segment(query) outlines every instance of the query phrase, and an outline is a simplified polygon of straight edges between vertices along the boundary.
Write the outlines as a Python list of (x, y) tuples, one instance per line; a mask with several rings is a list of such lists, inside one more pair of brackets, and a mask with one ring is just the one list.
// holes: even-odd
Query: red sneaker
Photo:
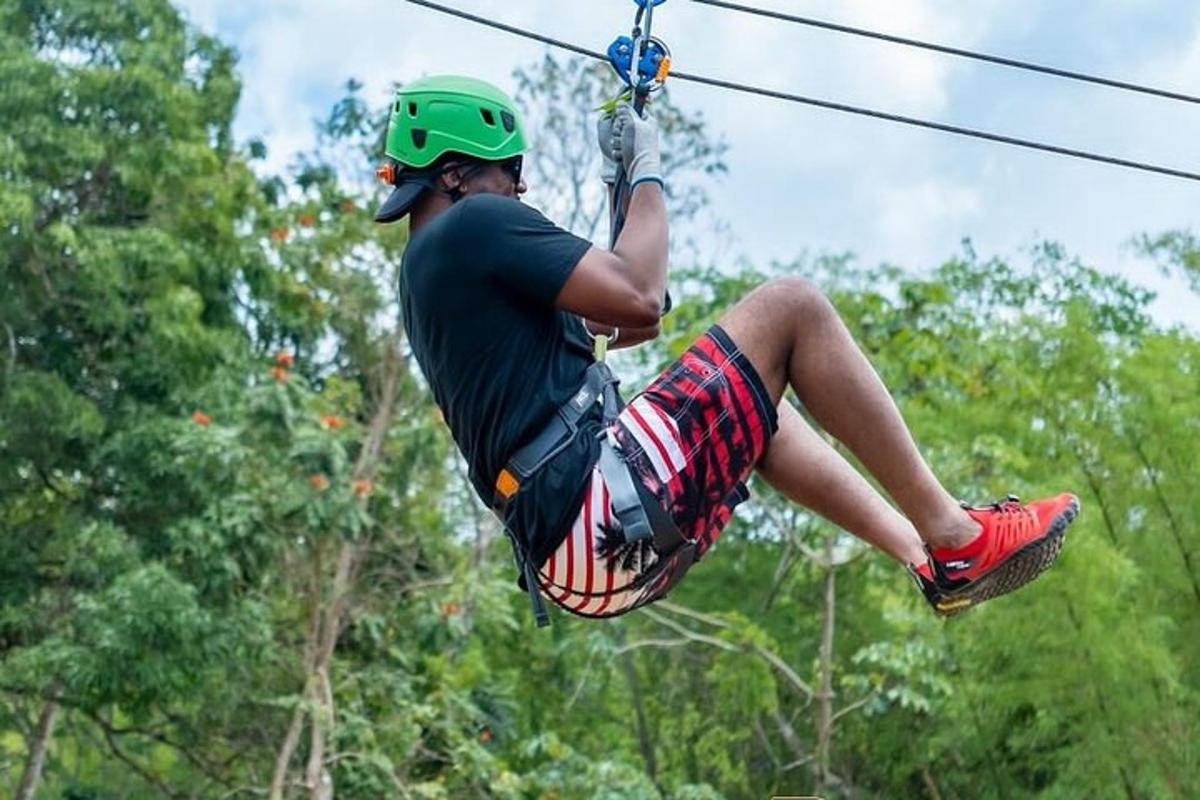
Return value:
[(979, 603), (1012, 591), (1033, 580), (1056, 560), (1065, 538), (1066, 528), (1078, 514), (1079, 501), (1073, 494), (1065, 493), (1052, 498), (1032, 502), (1024, 507), (1015, 495), (986, 507), (964, 507), (969, 516), (981, 524), (982, 530), (976, 538), (961, 548), (930, 548), (928, 564), (910, 568), (927, 599), (940, 615), (951, 616)]

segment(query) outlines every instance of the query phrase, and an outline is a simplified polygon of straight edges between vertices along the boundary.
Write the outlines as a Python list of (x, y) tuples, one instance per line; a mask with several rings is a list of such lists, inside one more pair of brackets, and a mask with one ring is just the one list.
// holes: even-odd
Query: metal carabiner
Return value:
[(635, 109), (641, 113), (649, 94), (662, 88), (670, 68), (671, 58), (670, 51), (666, 44), (652, 35), (653, 13), (655, 8), (667, 0), (633, 0), (638, 7), (631, 36), (620, 36), (609, 48), (607, 52), (610, 63), (620, 78), (630, 89)]
[[(671, 54), (666, 44), (652, 35), (653, 11), (667, 0), (633, 0), (638, 7), (631, 36), (620, 36), (609, 48), (607, 54), (610, 62), (617, 74), (628, 87), (634, 110), (640, 116), (644, 115), (644, 108), (650, 94), (661, 89), (665, 83), (671, 67)], [(613, 191), (612, 216), (610, 227), (610, 247), (614, 247), (625, 222), (624, 206), (629, 189), (625, 173), (620, 171)], [(601, 360), (605, 357), (608, 341), (606, 336), (595, 337), (596, 355)], [(672, 302), (669, 291), (665, 298), (664, 313), (670, 310)]]
[[(671, 54), (666, 44), (656, 37), (650, 37), (644, 40), (641, 46), (630, 36), (621, 36), (611, 45), (608, 51), (609, 60), (621, 80), (633, 90), (635, 95), (639, 93), (648, 94), (659, 90), (663, 86), (670, 68)], [(640, 50), (641, 54), (635, 62), (634, 55)]]

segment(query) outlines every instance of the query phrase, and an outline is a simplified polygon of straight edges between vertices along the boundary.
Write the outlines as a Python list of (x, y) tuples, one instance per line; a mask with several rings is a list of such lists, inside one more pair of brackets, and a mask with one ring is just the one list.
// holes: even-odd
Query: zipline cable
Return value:
[(1164, 98), (1196, 104), (1200, 104), (1200, 97), (1038, 64), (1005, 57), (991, 55), (943, 45), (776, 11), (758, 8), (725, 0), (691, 0), (695, 3), (831, 31), (858, 36), (1004, 66)]
[(747, 86), (728, 81), (680, 72), (672, 71), (672, 78), (738, 91), (864, 116), (975, 138), (1087, 160), (1166, 175), (1200, 182), (1200, 174), (1166, 167), (1012, 137), (980, 130), (946, 124), (869, 109), (758, 87)]
[[(1060, 155), (1200, 182), (1200, 174), (1172, 168), (992, 133), (985, 131), (924, 120), (800, 95), (672, 70), (672, 79), (690, 82), (863, 116)], [(404, 0), (407, 2), (595, 59), (608, 62), (606, 55), (577, 45), (426, 0)]]

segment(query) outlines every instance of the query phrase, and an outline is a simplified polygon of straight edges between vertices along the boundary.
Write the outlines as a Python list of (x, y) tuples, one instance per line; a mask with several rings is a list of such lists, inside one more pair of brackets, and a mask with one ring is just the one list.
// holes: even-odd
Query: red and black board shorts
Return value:
[[(685, 537), (694, 542), (697, 560), (707, 552), (728, 522), (735, 507), (749, 497), (745, 482), (765, 451), (778, 424), (776, 409), (758, 373), (723, 329), (715, 325), (629, 403), (606, 433), (621, 450), (634, 474), (671, 515)], [(612, 617), (662, 598), (669, 586), (675, 554), (659, 554), (647, 540), (610, 547), (612, 533), (620, 529), (610, 506), (609, 492), (598, 466), (593, 468), (582, 506), (565, 541), (538, 570), (543, 594), (562, 608), (585, 617)]]

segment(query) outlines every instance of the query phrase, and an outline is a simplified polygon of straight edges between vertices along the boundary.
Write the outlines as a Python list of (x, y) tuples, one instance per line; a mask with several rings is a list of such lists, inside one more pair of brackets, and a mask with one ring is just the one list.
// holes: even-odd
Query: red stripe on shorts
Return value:
[(670, 457), (666, 448), (649, 423), (634, 406), (630, 405), (626, 409), (632, 417), (637, 421), (639, 426), (647, 435), (653, 443), (663, 462), (671, 472), (675, 471), (674, 465)]

